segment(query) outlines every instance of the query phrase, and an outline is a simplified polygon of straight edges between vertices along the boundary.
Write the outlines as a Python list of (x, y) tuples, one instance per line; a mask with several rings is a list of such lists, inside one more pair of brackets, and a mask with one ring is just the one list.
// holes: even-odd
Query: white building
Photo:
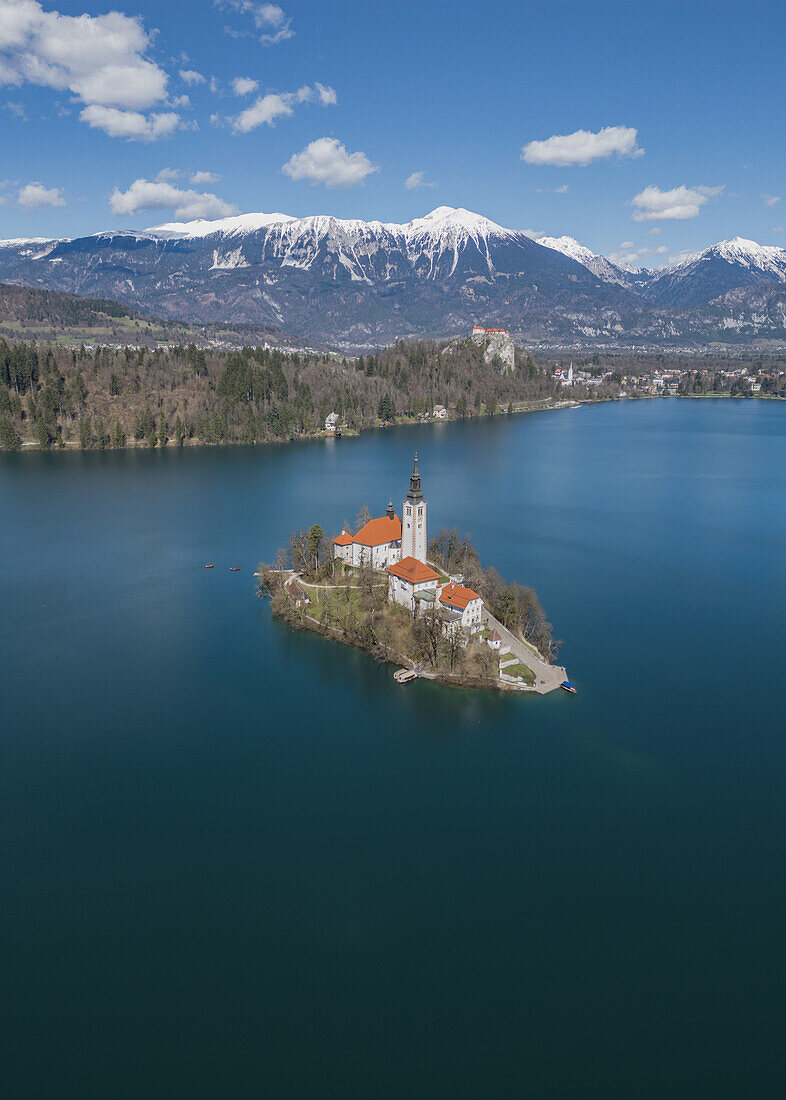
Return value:
[(433, 409), (433, 417), (439, 419), (446, 419), (448, 414), (446, 407), (440, 404), (436, 404)]
[(340, 421), (339, 413), (332, 412), (326, 417), (325, 424), (325, 431), (334, 431), (338, 428)]
[(480, 627), (482, 620), (483, 601), (479, 594), (469, 588), (450, 582), (439, 589), (438, 598), (441, 609), (458, 616), (455, 620), (466, 633), (473, 633)]
[(402, 539), (401, 558), (411, 557), (421, 562), (426, 562), (427, 546), (427, 507), (423, 496), (418, 466), (418, 455), (415, 451), (413, 470), (410, 480), (410, 489), (403, 503), (402, 520)]
[(439, 612), (446, 632), (462, 629), (467, 634), (474, 633), (482, 624), (483, 601), (478, 593), (453, 581), (447, 582), (444, 577), (427, 563), (427, 507), (423, 495), (416, 451), (408, 494), (403, 503), (402, 521), (396, 516), (391, 502), (384, 517), (371, 519), (354, 535), (345, 530), (333, 540), (334, 556), (352, 566), (369, 565), (388, 574), (388, 599), (401, 605), (415, 615), (431, 608)]
[(426, 607), (436, 607), (437, 587), (441, 575), (424, 563), (412, 557), (405, 557), (395, 564), (388, 566), (389, 586), (388, 596), (389, 601), (398, 603), (414, 614), (419, 603)]
[(345, 530), (333, 540), (334, 556), (353, 566), (369, 565), (375, 569), (381, 570), (400, 560), (402, 552), (402, 527), (400, 519), (395, 515), (391, 502), (385, 516), (369, 520), (354, 536)]

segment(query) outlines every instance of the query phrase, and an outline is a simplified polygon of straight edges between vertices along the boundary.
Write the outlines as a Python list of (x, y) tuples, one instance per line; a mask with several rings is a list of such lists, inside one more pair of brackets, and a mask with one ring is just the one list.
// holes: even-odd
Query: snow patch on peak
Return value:
[(448, 234), (452, 236), (476, 237), (493, 235), (507, 237), (516, 236), (513, 232), (499, 225), (486, 217), (463, 208), (455, 208), (441, 205), (422, 218), (415, 219), (398, 227), (409, 237), (426, 234), (437, 237), (443, 237)]
[(730, 240), (720, 242), (701, 255), (712, 254), (717, 255), (730, 262), (740, 264), (749, 267), (754, 267), (779, 277), (779, 281), (786, 281), (786, 249), (775, 246), (769, 246), (761, 245), (754, 241), (740, 237), (736, 237)]
[(254, 232), (273, 225), (291, 222), (296, 219), (288, 215), (279, 213), (268, 214), (262, 213), (250, 213), (213, 220), (199, 219), (186, 222), (171, 222), (150, 228), (146, 232), (152, 235), (173, 238), (202, 238), (219, 233), (226, 235), (241, 235)]
[(588, 248), (570, 236), (556, 237), (539, 237), (537, 243), (560, 253), (582, 265), (598, 278), (605, 282), (613, 283), (623, 286), (630, 285), (625, 274), (638, 275), (637, 269), (621, 264), (613, 263), (604, 257), (594, 253)]
[(600, 258), (588, 248), (570, 236), (563, 236), (559, 237), (539, 237), (537, 243), (552, 249), (580, 262), (586, 266), (587, 261)]

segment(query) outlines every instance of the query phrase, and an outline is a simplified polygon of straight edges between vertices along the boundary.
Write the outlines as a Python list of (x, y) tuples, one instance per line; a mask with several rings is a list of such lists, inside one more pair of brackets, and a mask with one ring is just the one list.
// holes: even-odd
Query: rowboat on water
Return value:
[(230, 570), (228, 571), (240, 571), (241, 569), (241, 567), (230, 567)]
[(205, 564), (205, 568), (208, 569), (213, 569), (214, 567), (214, 563), (207, 563), (209, 564)]
[(399, 683), (406, 683), (416, 678), (419, 674), (415, 671), (410, 669), (399, 669), (394, 674), (395, 680)]
[(567, 681), (562, 682), (560, 686), (563, 690), (570, 694), (576, 694), (577, 690), (571, 682)]

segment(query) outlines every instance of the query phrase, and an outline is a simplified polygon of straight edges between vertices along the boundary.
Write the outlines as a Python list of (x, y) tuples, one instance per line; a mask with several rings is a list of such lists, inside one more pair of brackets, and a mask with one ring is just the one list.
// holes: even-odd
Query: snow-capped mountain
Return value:
[(602, 256), (594, 253), (588, 248), (570, 236), (552, 237), (538, 237), (539, 244), (557, 251), (581, 264), (603, 281), (617, 284), (626, 287), (630, 286), (630, 275), (636, 273), (636, 269), (623, 267), (614, 263)]
[(642, 292), (646, 299), (660, 306), (692, 306), (710, 302), (733, 289), (766, 284), (786, 283), (786, 249), (773, 246), (764, 246), (737, 236), (732, 240), (721, 242), (658, 274)]
[[(592, 341), (705, 339), (716, 333), (761, 334), (781, 324), (778, 300), (772, 299), (761, 318), (739, 298), (719, 300), (731, 289), (786, 282), (786, 251), (738, 239), (718, 245), (666, 272), (627, 271), (567, 236), (536, 240), (462, 208), (440, 207), (425, 216), (402, 224), (318, 215), (300, 218), (281, 213), (246, 214), (212, 221), (170, 222), (139, 232), (106, 232), (71, 240), (30, 239), (0, 242), (0, 280), (91, 296), (114, 298), (149, 314), (195, 322), (227, 321), (278, 325), (299, 336), (350, 348), (377, 345), (412, 335), (450, 336), (468, 331), (475, 322), (508, 329), (526, 339)], [(696, 312), (696, 306), (714, 300), (712, 311)]]
[(254, 214), (208, 222), (168, 223), (140, 233), (105, 233), (42, 245), (34, 255), (27, 249), (0, 250), (0, 278), (81, 294), (111, 297), (155, 315), (195, 321), (270, 323), (318, 340), (358, 346), (415, 334), (452, 335), (469, 329), (479, 318), (490, 326), (512, 328), (533, 322), (541, 332), (565, 332), (564, 310), (576, 315), (567, 328), (586, 322), (596, 332), (619, 323), (619, 309), (630, 308), (623, 288), (604, 284), (579, 263), (463, 208), (440, 207), (426, 216), (403, 224), (338, 219), (330, 216), (296, 218), (283, 214)]

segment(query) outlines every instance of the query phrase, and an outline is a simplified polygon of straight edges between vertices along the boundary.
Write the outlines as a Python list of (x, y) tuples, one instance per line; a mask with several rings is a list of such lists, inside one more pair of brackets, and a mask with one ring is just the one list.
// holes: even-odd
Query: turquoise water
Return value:
[[(2, 1098), (337, 1097), (782, 1098), (783, 1092), (786, 751), (781, 692), (786, 658), (786, 407), (772, 403), (663, 400), (376, 433), (353, 439), (277, 447), (93, 454), (26, 454), (0, 457), (0, 615), (3, 1009)], [(471, 533), (484, 561), (535, 587), (564, 644), (561, 657), (580, 695), (512, 698), (418, 683), (403, 688), (365, 655), (276, 624), (254, 594), (255, 562), (272, 558), (290, 530), (317, 521), (334, 532), (366, 503), (377, 513), (406, 493), (413, 448), (419, 448), (431, 530), (445, 523)]]

